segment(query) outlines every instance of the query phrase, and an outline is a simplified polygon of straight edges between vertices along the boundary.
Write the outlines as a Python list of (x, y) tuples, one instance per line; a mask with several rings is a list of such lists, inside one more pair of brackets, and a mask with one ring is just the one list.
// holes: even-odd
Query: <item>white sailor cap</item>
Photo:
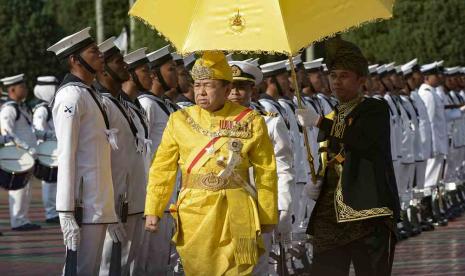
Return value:
[(465, 74), (465, 67), (461, 67), (460, 72), (463, 74)]
[(444, 74), (449, 76), (453, 76), (459, 74), (461, 69), (461, 68), (457, 66), (458, 67), (445, 68)]
[(439, 68), (444, 66), (444, 60), (439, 60), (441, 61), (436, 61), (436, 66)]
[(24, 74), (20, 74), (18, 75), (7, 77), (0, 79), (0, 83), (1, 81), (5, 87), (6, 87), (22, 83), (24, 82)]
[(403, 65), (403, 68), (412, 68), (410, 69), (414, 70), (418, 68), (419, 69), (418, 63), (418, 59), (416, 58), (408, 62)]
[(249, 63), (255, 66), (259, 67), (259, 59), (261, 58), (254, 58), (256, 59), (252, 59)]
[(59, 83), (58, 79), (54, 76), (40, 76), (38, 77), (37, 78), (36, 85), (35, 85), (33, 90), (35, 97), (39, 99), (50, 103), (53, 98)]
[(396, 70), (395, 66), (395, 62), (391, 62), (391, 63), (385, 65), (386, 74), (387, 73), (394, 73)]
[(85, 48), (94, 42), (93, 38), (91, 37), (90, 32), (91, 27), (87, 27), (82, 30), (66, 37), (62, 39), (53, 45), (48, 48), (47, 51), (54, 52), (56, 56), (60, 59), (66, 58), (72, 54), (76, 52)]
[(373, 64), (375, 65), (370, 65), (368, 66), (368, 70), (370, 75), (374, 75), (377, 74), (377, 69), (379, 65), (377, 64)]
[(147, 57), (150, 63), (150, 67), (152, 68), (161, 66), (167, 62), (171, 60), (173, 60), (173, 56), (171, 54), (170, 46), (168, 45), (163, 47), (148, 54), (147, 53)]
[(421, 72), (426, 75), (432, 75), (440, 73), (438, 71), (437, 63), (435, 62), (432, 63), (423, 65), (422, 65), (420, 69)]
[(241, 81), (239, 80), (255, 82), (255, 86), (256, 85), (260, 84), (263, 79), (263, 74), (261, 70), (256, 66), (248, 62), (242, 61), (230, 61), (229, 64), (231, 66), (232, 70), (233, 77), (233, 81)]
[(195, 54), (191, 54), (183, 58), (184, 65), (186, 68), (187, 69), (191, 69), (192, 65), (193, 66), (196, 59)]
[(139, 66), (149, 63), (149, 61), (146, 56), (145, 52), (147, 48), (143, 46), (143, 48), (138, 49), (124, 56), (124, 61), (128, 64), (128, 68), (129, 70), (134, 69)]
[(306, 71), (320, 71), (322, 67), (323, 61), (324, 60), (323, 58), (319, 58), (311, 61), (305, 62), (303, 64)]
[[(292, 59), (295, 67), (298, 68), (296, 67), (302, 64), (301, 54), (297, 54), (299, 55), (294, 56)], [(286, 64), (286, 69), (289, 71), (291, 71), (291, 67), (289, 62), (287, 59)]]
[(174, 60), (177, 65), (184, 65), (183, 59), (182, 55), (179, 54), (175, 52), (172, 52), (171, 55), (173, 60), (173, 62)]
[(386, 65), (379, 65), (381, 66), (377, 67), (377, 73), (381, 76), (386, 73)]
[(114, 54), (121, 53), (120, 49), (118, 48), (114, 42), (115, 41), (115, 37), (113, 36), (103, 42), (98, 45), (100, 51), (104, 56), (104, 58), (105, 60), (114, 55)]
[(412, 67), (405, 67), (403, 66), (401, 67), (402, 73), (405, 76), (411, 75), (409, 74), (413, 73), (413, 71)]
[(401, 74), (403, 74), (402, 67), (400, 64), (399, 66), (395, 66), (395, 69), (396, 73), (400, 75)]
[(280, 74), (281, 73), (287, 72), (286, 63), (287, 60), (280, 60), (282, 61), (273, 62), (264, 64), (260, 66), (261, 69), (264, 75), (264, 77), (267, 77)]

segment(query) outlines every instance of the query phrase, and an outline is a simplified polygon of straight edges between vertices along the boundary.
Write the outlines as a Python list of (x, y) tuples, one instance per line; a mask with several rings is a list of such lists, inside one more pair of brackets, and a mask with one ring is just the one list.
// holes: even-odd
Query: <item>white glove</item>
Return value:
[(59, 212), (59, 217), (61, 228), (63, 233), (64, 243), (67, 248), (73, 250), (73, 251), (77, 251), (79, 245), (80, 239), (80, 229), (76, 221), (73, 213), (69, 212)]
[(28, 151), (32, 156), (34, 159), (37, 159), (37, 152), (35, 148), (31, 147), (28, 149)]
[(279, 220), (277, 230), (279, 233), (283, 235), (291, 232), (292, 228), (292, 217), (290, 212), (286, 210), (281, 210), (283, 211), (279, 211)]
[(311, 199), (315, 201), (317, 200), (320, 194), (322, 185), (322, 180), (320, 179), (318, 179), (315, 185), (312, 181), (310, 181), (304, 186), (304, 190), (309, 197)]
[(314, 109), (296, 109), (296, 116), (298, 121), (302, 126), (307, 127), (312, 127), (317, 126), (318, 122), (319, 122), (320, 116)]
[(123, 224), (120, 222), (117, 223), (108, 225), (108, 233), (109, 233), (111, 238), (115, 243), (124, 241), (127, 239), (127, 235)]

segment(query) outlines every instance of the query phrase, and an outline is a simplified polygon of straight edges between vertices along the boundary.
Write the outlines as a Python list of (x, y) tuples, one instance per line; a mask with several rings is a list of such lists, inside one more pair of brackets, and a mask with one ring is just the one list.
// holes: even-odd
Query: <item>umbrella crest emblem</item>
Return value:
[(230, 27), (232, 31), (237, 33), (242, 32), (245, 28), (245, 20), (242, 15), (241, 16), (239, 9), (236, 14), (230, 19)]

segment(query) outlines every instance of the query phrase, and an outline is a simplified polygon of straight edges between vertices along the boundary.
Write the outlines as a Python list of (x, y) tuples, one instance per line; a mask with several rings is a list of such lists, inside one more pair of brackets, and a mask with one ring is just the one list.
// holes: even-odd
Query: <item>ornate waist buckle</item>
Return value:
[(187, 175), (186, 180), (187, 181), (183, 181), (183, 188), (202, 189), (212, 191), (217, 191), (230, 188), (238, 188), (241, 186), (236, 183), (227, 179), (218, 176), (213, 173), (209, 173), (207, 174), (191, 174)]

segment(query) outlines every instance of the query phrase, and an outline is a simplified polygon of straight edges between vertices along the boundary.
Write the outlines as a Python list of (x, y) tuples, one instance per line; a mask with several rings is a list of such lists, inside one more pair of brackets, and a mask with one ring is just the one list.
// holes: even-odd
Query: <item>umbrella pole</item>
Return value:
[[(307, 155), (307, 160), (309, 164), (311, 176), (313, 184), (315, 184), (316, 186), (317, 177), (314, 165), (314, 160), (313, 156), (311, 152), (310, 144), (308, 134), (305, 127), (303, 127), (303, 131), (304, 144), (306, 149)], [(294, 89), (297, 99), (297, 104), (299, 109), (303, 108), (302, 100), (300, 92), (300, 89), (298, 85), (297, 77), (295, 69), (295, 65), (294, 65), (292, 56), (290, 54), (289, 58), (289, 62), (291, 69), (291, 76)]]

